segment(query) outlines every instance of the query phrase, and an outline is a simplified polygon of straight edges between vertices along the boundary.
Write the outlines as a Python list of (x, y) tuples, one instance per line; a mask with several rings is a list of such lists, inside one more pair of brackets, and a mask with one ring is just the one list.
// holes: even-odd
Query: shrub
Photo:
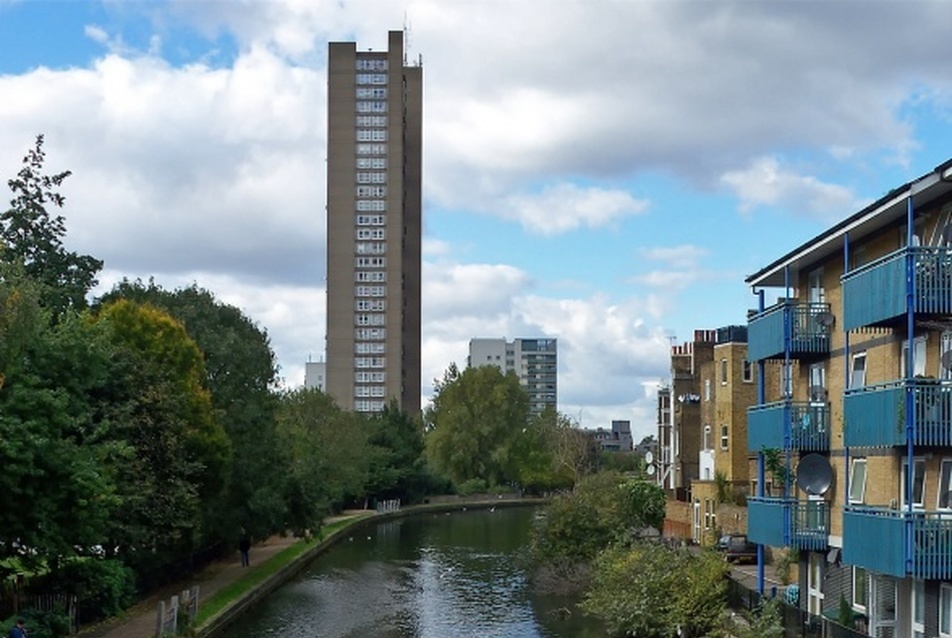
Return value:
[(118, 560), (86, 558), (69, 562), (56, 572), (54, 581), (50, 583), (51, 587), (58, 591), (76, 596), (79, 604), (83, 610), (85, 619), (111, 617), (136, 601), (135, 577), (132, 571)]
[(469, 496), (469, 495), (485, 493), (487, 489), (487, 482), (481, 479), (475, 478), (466, 481), (459, 485), (458, 489), (458, 493), (463, 496)]
[(0, 635), (7, 636), (10, 630), (15, 624), (18, 618), (24, 618), (30, 638), (61, 638), (69, 635), (70, 625), (68, 616), (61, 607), (51, 611), (42, 611), (31, 609), (24, 610), (19, 614), (11, 617), (0, 624)]
[(672, 549), (657, 542), (640, 542), (629, 548), (615, 547), (599, 555), (595, 563), (594, 582), (582, 605), (583, 610), (603, 618), (611, 636), (638, 636), (644, 638), (669, 638), (679, 627), (681, 636), (692, 638), (711, 635), (721, 624), (726, 602), (726, 581), (728, 568), (722, 559), (711, 553), (696, 554), (688, 550)]

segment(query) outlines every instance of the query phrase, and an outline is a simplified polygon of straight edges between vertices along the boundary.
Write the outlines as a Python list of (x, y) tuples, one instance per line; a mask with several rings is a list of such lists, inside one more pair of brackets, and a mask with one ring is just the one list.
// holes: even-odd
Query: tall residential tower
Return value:
[(410, 414), (419, 413), (421, 396), (421, 273), (422, 67), (406, 65), (402, 31), (390, 31), (387, 51), (357, 52), (355, 42), (329, 43), (327, 188), (327, 389), (342, 408), (365, 412), (378, 412), (393, 398)]
[(518, 338), (508, 343), (505, 338), (475, 338), (470, 340), (469, 349), (468, 366), (475, 367), (486, 365), (494, 365), (504, 373), (514, 371), (528, 394), (530, 402), (530, 413), (534, 415), (541, 414), (546, 407), (557, 408), (557, 338)]

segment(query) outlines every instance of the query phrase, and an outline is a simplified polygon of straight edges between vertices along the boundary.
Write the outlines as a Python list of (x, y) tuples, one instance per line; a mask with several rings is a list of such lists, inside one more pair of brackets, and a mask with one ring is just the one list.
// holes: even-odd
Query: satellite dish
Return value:
[(655, 472), (655, 466), (653, 465), (648, 465), (646, 468), (646, 472), (648, 476), (653, 476)]
[(812, 452), (801, 458), (796, 471), (796, 478), (798, 486), (810, 495), (821, 495), (828, 491), (832, 483), (833, 477), (832, 468), (827, 457)]
[(825, 311), (817, 314), (816, 319), (819, 324), (825, 327), (829, 327), (833, 325), (835, 321), (835, 316), (831, 312)]
[(940, 360), (942, 365), (944, 369), (948, 370), (952, 370), (952, 350), (949, 350), (941, 354)]
[(645, 459), (646, 463), (650, 465), (652, 462), (653, 464), (654, 456), (653, 454), (650, 450), (645, 452)]

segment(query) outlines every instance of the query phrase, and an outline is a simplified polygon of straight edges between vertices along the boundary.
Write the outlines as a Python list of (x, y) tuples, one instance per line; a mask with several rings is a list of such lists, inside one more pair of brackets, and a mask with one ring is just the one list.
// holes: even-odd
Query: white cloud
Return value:
[(845, 217), (860, 207), (857, 197), (847, 188), (835, 184), (825, 183), (816, 178), (782, 170), (780, 163), (775, 157), (761, 157), (752, 162), (748, 168), (725, 173), (720, 181), (735, 193), (740, 200), (741, 211), (749, 212), (760, 206), (781, 206), (793, 211), (818, 218), (833, 220)]
[(639, 214), (645, 211), (648, 205), (646, 201), (633, 198), (629, 193), (621, 190), (584, 187), (570, 183), (562, 183), (544, 188), (541, 193), (532, 195), (522, 194), (512, 196), (500, 203), (502, 216), (516, 220), (529, 231), (546, 235), (553, 235), (584, 227), (595, 228), (611, 224), (626, 216)]
[[(88, 67), (0, 76), (0, 174), (12, 176), (35, 133), (46, 133), (49, 168), (75, 171), (65, 185), (69, 248), (105, 259), (109, 277), (154, 275), (165, 286), (197, 283), (238, 306), (269, 330), (289, 383), (301, 382), (303, 361), (324, 351), (324, 174), (327, 40), (357, 40), (359, 49), (386, 47), (387, 30), (412, 23), (408, 59), (424, 56), (425, 124), (424, 183), (428, 220), (463, 210), (494, 215), (541, 235), (623, 226), (666, 194), (641, 189), (644, 175), (669, 177), (672, 191), (720, 186), (736, 194), (745, 210), (786, 205), (816, 217), (855, 211), (860, 197), (823, 175), (802, 175), (777, 161), (787, 153), (822, 153), (829, 161), (857, 163), (875, 155), (908, 162), (920, 133), (902, 110), (911, 99), (944, 102), (952, 92), (952, 70), (934, 46), (947, 38), (943, 3), (920, 3), (912, 13), (901, 3), (873, 3), (858, 14), (851, 3), (680, 3), (564, 0), (539, 11), (540, 3), (294, 0), (207, 2), (176, 0), (169, 3), (116, 3), (122, 12), (155, 17), (152, 34), (115, 26), (85, 25), (85, 36), (104, 47), (102, 56)], [(477, 254), (483, 247), (465, 247), (474, 264), (452, 263), (453, 249), (441, 236), (429, 236), (424, 245), (424, 389), (452, 361), (463, 364), (470, 337), (551, 334), (560, 339), (562, 405), (600, 418), (655, 419), (643, 387), (667, 371), (667, 334), (679, 311), (678, 289), (700, 280), (699, 266), (707, 256), (698, 240), (640, 252), (655, 267), (635, 277), (653, 291), (636, 299), (624, 291), (560, 299), (540, 296), (548, 273)], [(198, 41), (189, 65), (175, 66), (164, 58), (182, 25), (209, 38), (205, 51)], [(220, 38), (237, 43), (231, 57), (214, 55)], [(644, 217), (639, 233), (661, 232)], [(639, 235), (630, 246), (661, 243)], [(18, 7), (0, 0), (4, 12)]]

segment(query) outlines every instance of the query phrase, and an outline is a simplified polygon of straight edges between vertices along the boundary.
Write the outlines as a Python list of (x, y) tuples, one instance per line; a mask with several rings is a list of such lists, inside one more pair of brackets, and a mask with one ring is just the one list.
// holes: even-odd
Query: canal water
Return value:
[(226, 631), (229, 638), (446, 638), (459, 637), (538, 638), (597, 638), (605, 635), (599, 623), (581, 614), (570, 600), (533, 595), (528, 582), (524, 553), (535, 508), (515, 507), (436, 514), (424, 514), (379, 523), (356, 531), (321, 555), (298, 577), (280, 588)]

